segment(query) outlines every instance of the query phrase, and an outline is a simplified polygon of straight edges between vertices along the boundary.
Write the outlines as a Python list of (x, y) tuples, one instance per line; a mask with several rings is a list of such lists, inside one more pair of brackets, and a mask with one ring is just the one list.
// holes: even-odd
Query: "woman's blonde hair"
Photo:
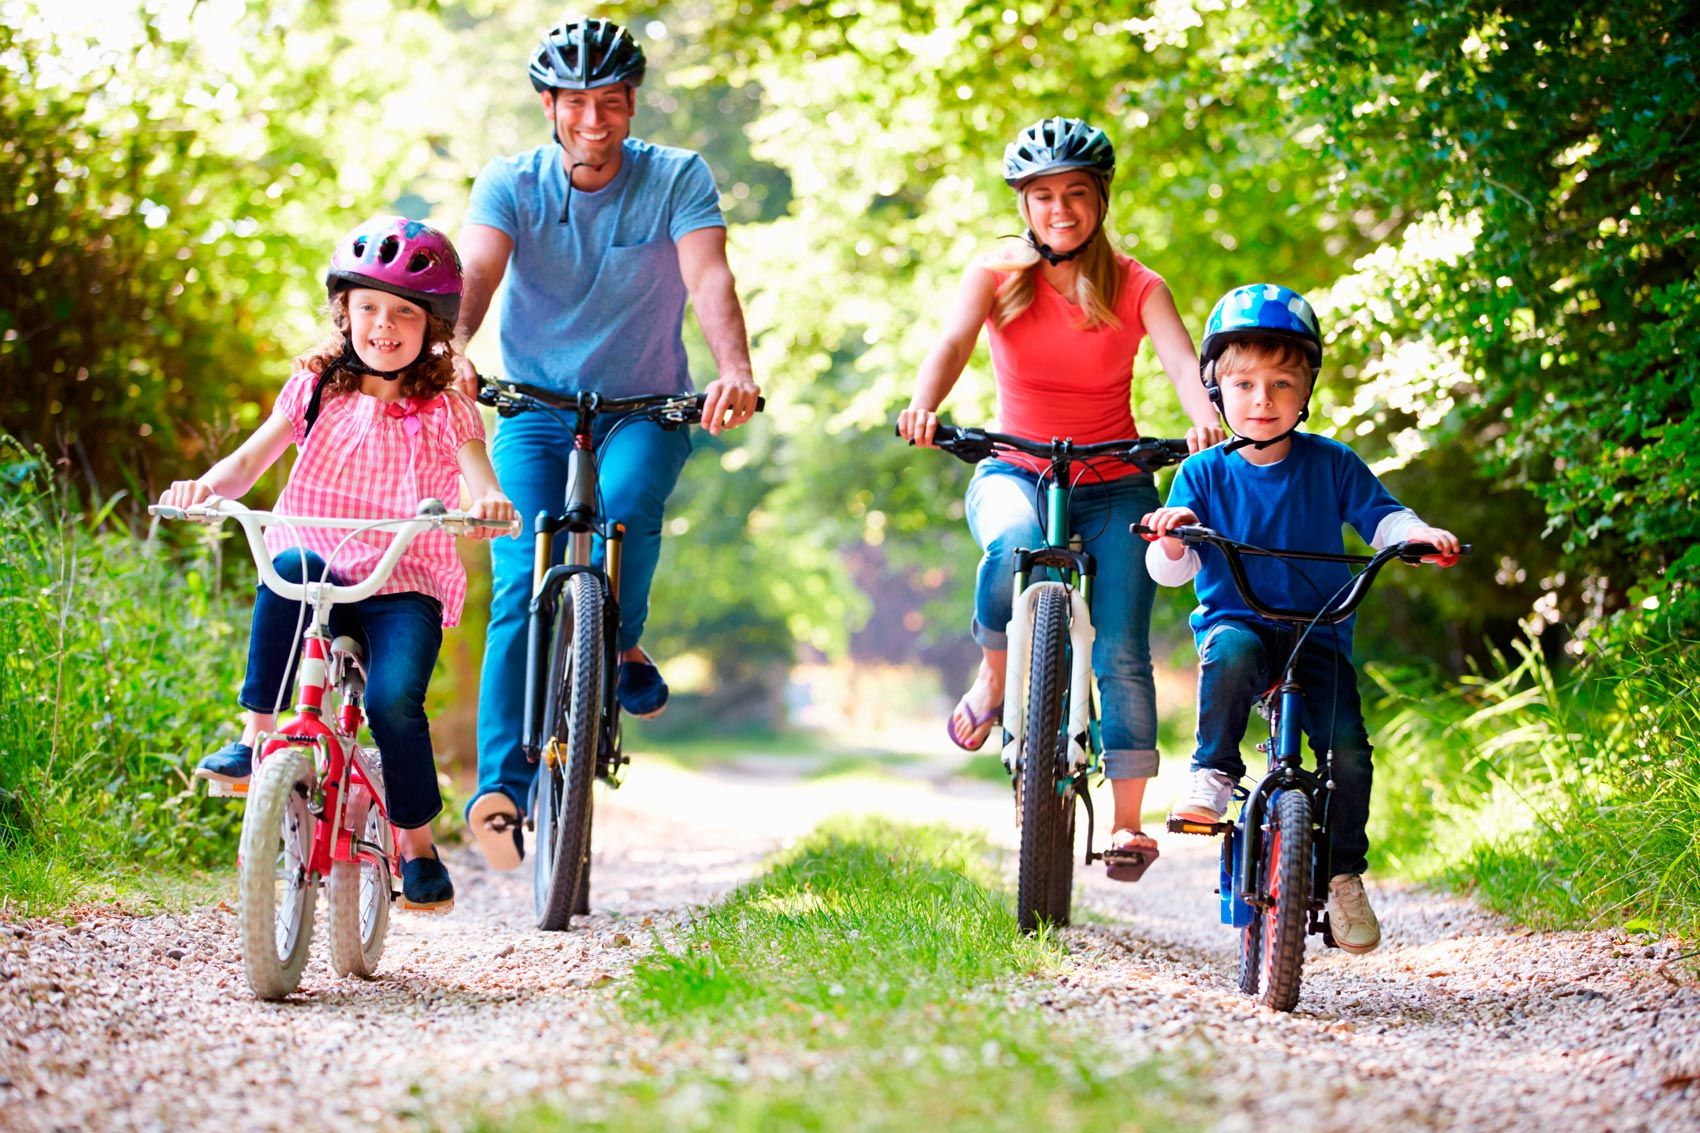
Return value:
[[(1115, 312), (1125, 278), (1123, 266), (1110, 240), (1105, 226), (1108, 208), (1107, 185), (1098, 178), (1101, 211), (1098, 226), (1077, 258), (1078, 267), (1072, 295), (1064, 295), (1079, 308), (1082, 330), (1117, 329), (1121, 324)], [(1001, 248), (986, 257), (985, 266), (992, 271), (1009, 273), (995, 293), (991, 314), (994, 327), (1002, 328), (1025, 311), (1034, 300), (1041, 257), (1028, 241), (1006, 248)], [(1030, 233), (1033, 228), (1027, 209), (1026, 188), (1018, 192), (1018, 210)]]
[[(429, 398), (449, 388), (453, 381), (452, 354), (453, 324), (427, 311), (426, 335), (417, 359), (404, 369), (398, 380), (404, 397)], [(314, 374), (324, 374), (350, 350), (350, 318), (348, 313), (347, 288), (341, 288), (330, 299), (326, 308), (334, 331), (323, 343), (300, 360)], [(349, 366), (337, 366), (324, 387), (324, 396), (334, 396), (360, 391), (364, 375)]]

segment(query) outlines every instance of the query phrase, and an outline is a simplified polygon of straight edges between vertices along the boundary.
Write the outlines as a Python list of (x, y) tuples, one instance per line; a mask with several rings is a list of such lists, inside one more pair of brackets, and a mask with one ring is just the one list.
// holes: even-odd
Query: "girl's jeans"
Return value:
[[(1157, 773), (1155, 693), (1149, 647), (1149, 629), (1155, 586), (1145, 569), (1142, 548), (1129, 533), (1129, 525), (1160, 505), (1151, 477), (1136, 475), (1113, 481), (1081, 484), (1072, 492), (1071, 526), (1097, 561), (1091, 612), (1096, 635), (1092, 659), (1102, 701), (1102, 733), (1106, 773), (1111, 779), (1148, 778)], [(980, 461), (966, 493), (966, 510), (971, 533), (984, 552), (976, 574), (974, 641), (991, 650), (1008, 649), (1007, 628), (1012, 613), (1015, 551), (1043, 545), (1038, 474), (998, 459)]]
[[(425, 708), (426, 692), (442, 640), (442, 606), (436, 599), (416, 591), (378, 595), (356, 603), (333, 606), (329, 632), (354, 638), (363, 645), (367, 678), (364, 706), (371, 735), (382, 755), (388, 817), (395, 827), (410, 829), (426, 826), (442, 808)], [(261, 585), (257, 588), (246, 677), (239, 700), (244, 709), (265, 714), (288, 711), (293, 702), (295, 670), (301, 647), (296, 625), (306, 626), (299, 602), (285, 600)], [(326, 562), (313, 552), (284, 551), (272, 561), (281, 577), (290, 582), (302, 582), (304, 561), (307, 579), (324, 580)]]
[[(1326, 627), (1317, 628), (1302, 650), (1294, 673), (1302, 689), (1304, 712), (1302, 727), (1320, 764), (1322, 754), (1332, 746), (1330, 812), (1333, 875), (1364, 872), (1367, 867), (1367, 826), (1372, 778), (1372, 751), (1362, 713), (1355, 672), (1349, 657), (1328, 645)], [(1208, 628), (1199, 644), (1200, 662), (1197, 747), (1193, 768), (1219, 770), (1237, 781), (1246, 771), (1239, 747), (1256, 700), (1279, 676), (1291, 648), (1284, 630), (1269, 623), (1222, 621)]]
[[(565, 506), (569, 454), (574, 444), (570, 426), (547, 414), (534, 412), (501, 421), (490, 452), (494, 468), (525, 526), (520, 539), (502, 538), (492, 541), (493, 594), (481, 676), (478, 723), (479, 784), (473, 798), (495, 790), (507, 795), (523, 816), (537, 767), (526, 759), (521, 745), (525, 691), (526, 645), (533, 580), (534, 537), (531, 524), (539, 512), (558, 514)], [(621, 425), (605, 447), (604, 441), (621, 417), (610, 414), (596, 418), (592, 442), (597, 445), (600, 495), (607, 519), (625, 525), (620, 578), (621, 651), (635, 647), (641, 638), (649, 609), (649, 592), (660, 556), (664, 507), (692, 450), (687, 429), (667, 430), (648, 420)], [(554, 544), (556, 564), (563, 559), (569, 540), (558, 536)], [(592, 555), (600, 566), (603, 549), (598, 538)]]

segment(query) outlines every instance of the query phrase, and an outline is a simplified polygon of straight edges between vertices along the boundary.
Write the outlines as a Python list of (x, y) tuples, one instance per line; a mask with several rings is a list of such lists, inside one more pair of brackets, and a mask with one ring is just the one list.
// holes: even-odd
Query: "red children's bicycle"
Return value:
[[(190, 508), (150, 506), (149, 514), (215, 525), (232, 518), (242, 525), (265, 586), (282, 598), (301, 602), (310, 613), (302, 643), (295, 714), (255, 741), (256, 764), (249, 783), (238, 854), (239, 926), (246, 979), (257, 998), (279, 1000), (297, 988), (309, 954), (318, 889), (327, 891), (331, 967), (340, 975), (371, 976), (382, 953), (400, 863), (386, 812), (381, 752), (359, 744), (365, 676), (361, 646), (353, 638), (329, 636), (331, 608), (371, 597), (389, 577), (403, 552), (419, 534), (432, 529), (465, 535), (487, 527), (516, 535), (520, 522), (485, 520), (450, 511), (437, 500), (422, 501), (417, 517), (368, 522), (280, 515), (221, 500)], [(264, 530), (271, 527), (347, 529), (353, 535), (372, 530), (393, 531), (394, 537), (370, 575), (358, 584), (292, 583), (280, 577), (264, 544)]]

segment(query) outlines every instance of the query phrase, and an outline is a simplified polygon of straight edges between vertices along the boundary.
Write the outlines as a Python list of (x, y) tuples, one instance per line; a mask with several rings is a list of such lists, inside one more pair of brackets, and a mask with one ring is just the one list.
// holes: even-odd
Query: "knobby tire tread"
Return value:
[(277, 942), (277, 861), (285, 824), (294, 808), (298, 820), (306, 822), (305, 843), (310, 856), (315, 820), (303, 805), (294, 807), (297, 784), (311, 788), (314, 763), (309, 750), (291, 747), (280, 750), (262, 760), (254, 772), (245, 806), (240, 841), (238, 889), (238, 916), (245, 976), (255, 996), (272, 1001), (286, 997), (298, 987), (311, 945), (316, 890), (310, 882), (303, 887), (296, 917), (294, 948), (280, 955)]
[[(389, 869), (361, 860), (333, 861), (331, 873), (326, 886), (328, 933), (332, 969), (339, 975), (371, 978), (383, 953), (391, 902)], [(355, 824), (362, 839), (377, 843), (389, 854), (394, 852), (389, 824), (376, 801), (368, 801), (365, 812)], [(381, 889), (369, 932), (363, 918), (364, 886), (368, 882)]]
[(1063, 724), (1062, 709), (1069, 676), (1066, 663), (1069, 605), (1067, 592), (1059, 585), (1046, 585), (1036, 598), (1028, 685), (1021, 788), (1021, 819), (1017, 903), (1018, 924), (1022, 932), (1036, 932), (1041, 921), (1054, 921), (1054, 865), (1063, 804), (1057, 793), (1057, 745)]
[[(1263, 1004), (1280, 1011), (1292, 1011), (1299, 1000), (1306, 936), (1312, 862), (1312, 829), (1309, 797), (1299, 790), (1285, 790), (1276, 799), (1271, 824), (1273, 858), (1269, 861), (1270, 877), (1276, 884), (1278, 897), (1264, 913)], [(1278, 835), (1278, 850), (1273, 840)]]
[[(574, 574), (567, 583), (570, 623), (563, 609), (552, 659), (549, 695), (549, 736), (564, 739), (565, 767), (554, 771), (545, 766), (538, 773), (561, 775), (559, 806), (551, 825), (550, 868), (537, 874), (545, 888), (539, 895), (538, 927), (549, 932), (568, 929), (571, 917), (580, 907), (580, 889), (588, 880), (592, 791), (598, 755), (601, 711), (604, 603), (601, 579), (590, 573)], [(550, 788), (548, 783), (539, 783), (539, 795)]]

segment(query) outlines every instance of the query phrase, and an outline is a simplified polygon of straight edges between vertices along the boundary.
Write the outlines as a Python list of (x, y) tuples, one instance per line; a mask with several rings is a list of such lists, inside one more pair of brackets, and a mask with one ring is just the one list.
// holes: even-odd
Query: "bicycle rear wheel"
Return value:
[(537, 926), (547, 932), (568, 928), (572, 914), (583, 910), (580, 893), (588, 894), (592, 792), (598, 752), (602, 703), (603, 587), (600, 577), (580, 572), (568, 579), (566, 598), (559, 611), (549, 677), (543, 766), (539, 770), (534, 887)]
[(1058, 793), (1059, 744), (1063, 744), (1063, 706), (1069, 678), (1067, 660), (1069, 598), (1064, 587), (1047, 583), (1036, 597), (1020, 779), (1020, 823), (1017, 916), (1022, 932), (1036, 932), (1041, 921), (1055, 921), (1057, 914), (1053, 904), (1057, 883), (1055, 873), (1060, 825), (1064, 824), (1063, 801)]
[(1292, 1011), (1299, 998), (1310, 891), (1312, 830), (1309, 798), (1299, 790), (1284, 790), (1276, 798), (1265, 849), (1266, 875), (1270, 891), (1270, 904), (1261, 912), (1262, 927), (1261, 1002), (1277, 1010)]
[(317, 821), (307, 807), (313, 785), (314, 763), (310, 750), (291, 746), (264, 758), (254, 773), (245, 808), (240, 841), (238, 889), (239, 928), (246, 979), (253, 993), (261, 999), (282, 999), (298, 986), (309, 953), (317, 883), (308, 872)]
[(380, 863), (368, 857), (350, 861), (334, 861), (326, 889), (331, 967), (337, 974), (371, 978), (384, 949), (392, 897), (389, 862), (393, 857), (393, 831), (380, 806), (362, 791), (360, 800), (350, 799), (350, 810), (357, 806), (364, 812), (350, 815), (349, 828), (365, 843), (376, 848), (384, 860)]

